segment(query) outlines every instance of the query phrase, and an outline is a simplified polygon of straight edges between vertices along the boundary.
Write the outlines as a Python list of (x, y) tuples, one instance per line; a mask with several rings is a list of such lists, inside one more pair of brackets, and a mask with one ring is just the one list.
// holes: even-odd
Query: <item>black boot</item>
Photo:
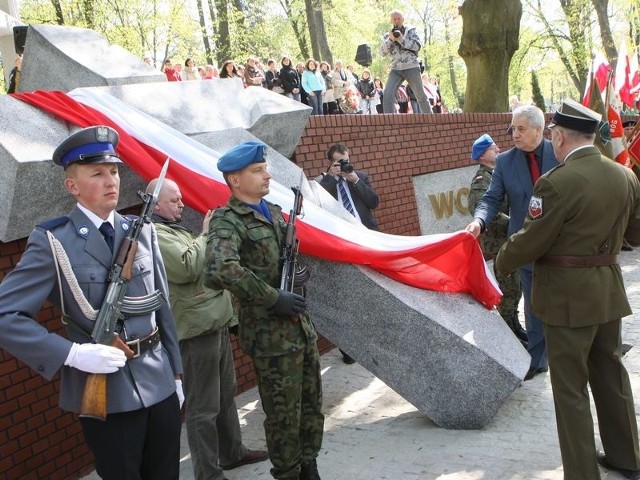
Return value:
[(301, 464), (301, 469), (299, 477), (299, 480), (321, 480), (317, 468), (317, 464), (315, 458), (311, 461), (306, 463)]
[(503, 318), (511, 330), (521, 343), (526, 350), (528, 343), (528, 337), (526, 331), (522, 327), (518, 319), (518, 315), (511, 315), (503, 317)]

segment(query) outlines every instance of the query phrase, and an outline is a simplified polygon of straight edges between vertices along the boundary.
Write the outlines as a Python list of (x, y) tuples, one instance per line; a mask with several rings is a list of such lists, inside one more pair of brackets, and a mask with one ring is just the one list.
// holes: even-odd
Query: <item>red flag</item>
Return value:
[(600, 92), (604, 91), (607, 85), (608, 79), (608, 74), (610, 69), (609, 64), (605, 57), (600, 53), (598, 53), (593, 60), (588, 75), (588, 81), (586, 85), (582, 103), (585, 106), (589, 107), (591, 100), (591, 95), (593, 83), (594, 76)]
[[(478, 243), (474, 237), (466, 232), (410, 237), (385, 234), (367, 229), (342, 220), (311, 202), (306, 202), (305, 215), (297, 224), (300, 241), (300, 249), (303, 253), (329, 260), (367, 266), (398, 281), (415, 287), (443, 292), (468, 292), (489, 309), (500, 301), (500, 292), (487, 270)], [(117, 151), (125, 162), (146, 181), (157, 176), (167, 156), (172, 159), (169, 169), (169, 176), (180, 184), (185, 203), (202, 212), (223, 205), (228, 200), (229, 190), (214, 163), (219, 153), (119, 101), (104, 91), (77, 89), (67, 94), (60, 92), (39, 92), (15, 94), (14, 96), (79, 126), (106, 124), (116, 129), (120, 135)], [(268, 199), (280, 205), (286, 213), (293, 207), (293, 193), (291, 189), (272, 181)]]

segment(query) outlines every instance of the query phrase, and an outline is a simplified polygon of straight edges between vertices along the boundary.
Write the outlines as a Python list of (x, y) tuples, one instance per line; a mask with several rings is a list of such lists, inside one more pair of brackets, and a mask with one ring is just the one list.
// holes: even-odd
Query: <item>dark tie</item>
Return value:
[(338, 187), (342, 201), (343, 206), (355, 217), (355, 212), (352, 204), (347, 194), (345, 185), (346, 181), (342, 179), (338, 181)]
[(529, 152), (527, 153), (529, 160), (530, 171), (532, 182), (535, 186), (536, 181), (539, 179), (540, 175), (540, 169), (537, 161), (534, 152)]
[(103, 236), (112, 253), (114, 248), (114, 236), (115, 232), (111, 224), (105, 221), (100, 227), (99, 229)]

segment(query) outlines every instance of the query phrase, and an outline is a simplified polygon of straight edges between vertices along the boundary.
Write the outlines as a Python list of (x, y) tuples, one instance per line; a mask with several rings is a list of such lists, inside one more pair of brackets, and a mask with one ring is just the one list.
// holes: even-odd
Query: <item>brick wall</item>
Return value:
[[(350, 148), (352, 161), (358, 169), (367, 170), (382, 201), (376, 212), (382, 231), (395, 234), (416, 235), (420, 233), (412, 182), (413, 176), (469, 165), (470, 145), (482, 133), (490, 133), (497, 144), (505, 149), (510, 145), (510, 137), (505, 133), (511, 119), (509, 114), (450, 114), (446, 115), (386, 115), (374, 116), (346, 115), (310, 118), (293, 159), (311, 179), (326, 169), (325, 151), (332, 143), (343, 142)], [(74, 479), (91, 471), (93, 458), (85, 445), (80, 426), (74, 415), (62, 412), (58, 407), (59, 379), (47, 382), (13, 357), (0, 350), (0, 480)], [(239, 393), (255, 386), (255, 376), (248, 357), (241, 352), (235, 339), (233, 343)], [(16, 265), (26, 245), (25, 239), (0, 245), (0, 281)], [(59, 311), (47, 303), (37, 317), (48, 330), (60, 332)], [(333, 345), (322, 337), (318, 343), (321, 354), (329, 351)]]

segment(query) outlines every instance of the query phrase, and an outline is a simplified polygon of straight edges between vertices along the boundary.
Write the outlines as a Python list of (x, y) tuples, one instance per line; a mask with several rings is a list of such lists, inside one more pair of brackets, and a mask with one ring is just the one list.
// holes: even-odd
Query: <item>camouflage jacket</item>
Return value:
[(299, 316), (299, 321), (292, 321), (290, 317), (276, 314), (273, 307), (277, 299), (281, 270), (281, 247), (286, 231), (286, 225), (279, 206), (267, 203), (274, 223), (270, 223), (262, 214), (232, 196), (227, 205), (216, 210), (211, 220), (206, 252), (205, 283), (209, 288), (226, 289), (232, 293), (239, 307), (239, 326), (240, 346), (250, 355), (260, 357), (277, 356), (301, 349), (318, 338), (307, 312)]
[[(486, 228), (479, 238), (480, 246), (485, 255), (491, 257), (495, 256), (501, 246), (507, 239), (507, 232), (509, 220), (508, 211), (508, 200), (505, 196), (500, 212), (496, 217)], [(492, 177), (492, 169), (484, 165), (480, 165), (471, 183), (468, 200), (469, 210), (472, 216), (478, 203), (488, 188)]]

